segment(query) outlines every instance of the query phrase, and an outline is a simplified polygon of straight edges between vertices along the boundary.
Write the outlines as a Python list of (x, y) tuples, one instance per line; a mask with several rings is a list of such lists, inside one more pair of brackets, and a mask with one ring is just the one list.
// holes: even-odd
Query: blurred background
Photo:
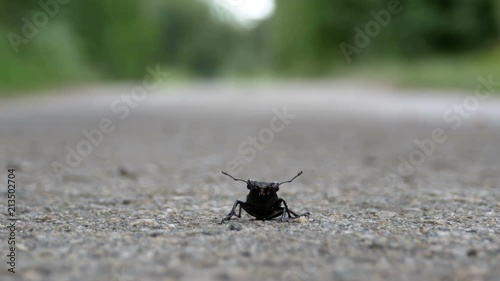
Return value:
[[(500, 73), (500, 0), (428, 0), (412, 1), (362, 0), (358, 1), (342, 0), (292, 1), (278, 0), (69, 0), (0, 0), (0, 90), (4, 95), (67, 85), (143, 79), (146, 66), (159, 64), (171, 74), (170, 82), (194, 79), (271, 79), (350, 78), (381, 81), (404, 86), (474, 89), (479, 74)], [(398, 13), (387, 13), (391, 4), (397, 6)]]

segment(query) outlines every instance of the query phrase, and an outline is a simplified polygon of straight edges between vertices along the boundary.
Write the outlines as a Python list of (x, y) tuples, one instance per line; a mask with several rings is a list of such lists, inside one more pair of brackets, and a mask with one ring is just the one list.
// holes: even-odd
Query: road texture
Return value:
[[(353, 86), (351, 82), (292, 82), (260, 85), (200, 84), (168, 87), (152, 92), (143, 100), (121, 101), (122, 97), (130, 97), (133, 85), (73, 89), (46, 96), (4, 99), (0, 104), (0, 155), (2, 191), (2, 218), (0, 222), (1, 280), (100, 280), (104, 281), (181, 280), (496, 280), (500, 274), (500, 100), (493, 96), (473, 101), (474, 93), (453, 93), (429, 91), (410, 91), (370, 85)], [(236, 199), (244, 200), (247, 192), (245, 184), (226, 180), (220, 173), (222, 169), (244, 179), (285, 181), (304, 170), (293, 183), (282, 186), (279, 194), (295, 212), (311, 212), (310, 218), (281, 223), (276, 221), (257, 221), (245, 214), (222, 225), (217, 224), (228, 212)], [(16, 193), (16, 274), (8, 272), (9, 235), (7, 215), (7, 168), (15, 168)], [(469, 96), (466, 112), (455, 111)]]

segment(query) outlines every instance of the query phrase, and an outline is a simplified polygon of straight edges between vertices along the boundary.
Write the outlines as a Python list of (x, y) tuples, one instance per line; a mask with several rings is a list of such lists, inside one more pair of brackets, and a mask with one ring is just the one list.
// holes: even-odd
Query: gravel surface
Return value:
[[(6, 186), (2, 191), (2, 218), (0, 222), (1, 280), (101, 280), (105, 281), (180, 280), (496, 280), (500, 274), (500, 190), (500, 101), (493, 98), (483, 102), (456, 128), (457, 123), (444, 120), (442, 115), (451, 106), (462, 103), (467, 94), (413, 92), (381, 87), (351, 86), (347, 83), (316, 82), (249, 86), (203, 84), (170, 88), (153, 93), (124, 116), (124, 112), (110, 109), (114, 100), (131, 92), (132, 85), (72, 90), (70, 95), (4, 100), (0, 105), (0, 177), (4, 183), (7, 179), (6, 167), (16, 168), (16, 247), (16, 275), (7, 272), (7, 243)], [(295, 212), (311, 212), (310, 218), (281, 223), (277, 221), (257, 221), (245, 214), (222, 225), (217, 224), (228, 212), (236, 199), (244, 200), (248, 190), (242, 182), (225, 181), (221, 169), (243, 179), (284, 181), (304, 171), (293, 183), (281, 186), (279, 194)], [(106, 134), (75, 167), (67, 170), (59, 181), (52, 166), (55, 161), (65, 165), (68, 149), (76, 149), (86, 138), (81, 131), (98, 129), (104, 117), (109, 119), (116, 130)], [(394, 183), (387, 182), (388, 173), (397, 174), (400, 163), (419, 149), (414, 140), (430, 139), (435, 128), (442, 128), (446, 137), (409, 175)], [(257, 149), (250, 147), (251, 136), (259, 141)], [(283, 114), (284, 108), (295, 117), (282, 120)]]

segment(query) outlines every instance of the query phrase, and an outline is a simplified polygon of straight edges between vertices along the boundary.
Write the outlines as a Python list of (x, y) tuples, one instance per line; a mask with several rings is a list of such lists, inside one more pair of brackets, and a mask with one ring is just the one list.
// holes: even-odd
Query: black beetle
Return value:
[[(286, 202), (282, 199), (278, 197), (277, 193), (281, 184), (290, 183), (296, 178), (302, 174), (301, 170), (295, 177), (288, 181), (280, 182), (259, 182), (250, 179), (246, 181), (241, 179), (237, 179), (226, 173), (222, 172), (225, 175), (230, 177), (236, 181), (241, 181), (247, 183), (247, 187), (250, 191), (245, 202), (238, 200), (237, 199), (230, 212), (221, 222), (221, 224), (230, 220), (232, 216), (236, 216), (241, 219), (241, 210), (242, 208), (249, 214), (259, 220), (269, 220), (281, 216), (280, 221), (286, 221), (291, 218), (296, 218), (309, 215), (309, 212), (299, 215), (289, 209)], [(236, 214), (236, 207), (240, 206), (238, 214)], [(284, 207), (280, 206), (283, 202)], [(285, 218), (287, 214), (289, 218)]]

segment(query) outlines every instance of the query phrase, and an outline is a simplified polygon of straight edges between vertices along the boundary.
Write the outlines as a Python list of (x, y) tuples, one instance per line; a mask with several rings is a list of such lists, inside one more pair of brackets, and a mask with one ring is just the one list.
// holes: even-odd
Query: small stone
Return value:
[(133, 201), (130, 199), (124, 199), (123, 201), (122, 199), (122, 204), (124, 205), (128, 205)]
[(249, 251), (244, 251), (240, 254), (245, 257), (250, 257), (251, 256), (251, 252)]
[(478, 253), (476, 249), (469, 249), (467, 252), (467, 256), (470, 257), (477, 257)]
[(154, 232), (150, 232), (148, 235), (151, 237), (156, 237), (164, 235), (166, 233), (163, 231), (152, 231)]
[(421, 226), (419, 229), (422, 234), (426, 234), (429, 233), (429, 228), (428, 228)]
[(54, 218), (50, 215), (43, 215), (45, 216), (37, 217), (36, 220), (39, 221), (44, 222), (52, 220)]
[(158, 227), (159, 225), (159, 223), (152, 219), (139, 219), (135, 221), (130, 223), (130, 226), (135, 227), (147, 227), (151, 228)]
[(27, 252), (29, 249), (23, 244), (17, 244), (17, 247), (19, 250)]
[(302, 216), (296, 219), (296, 221), (300, 223), (307, 223), (310, 221), (304, 216)]
[(29, 170), (32, 165), (29, 162), (20, 160), (21, 159), (12, 159), (8, 160), (5, 166), (6, 169), (14, 169), (19, 172), (25, 172)]
[(118, 172), (120, 176), (130, 178), (128, 179), (136, 180), (138, 177), (138, 171), (132, 167), (126, 165), (122, 165), (118, 167)]
[(235, 222), (231, 222), (229, 226), (230, 231), (231, 230), (235, 230), (238, 231), (242, 230), (242, 227), (240, 223)]

